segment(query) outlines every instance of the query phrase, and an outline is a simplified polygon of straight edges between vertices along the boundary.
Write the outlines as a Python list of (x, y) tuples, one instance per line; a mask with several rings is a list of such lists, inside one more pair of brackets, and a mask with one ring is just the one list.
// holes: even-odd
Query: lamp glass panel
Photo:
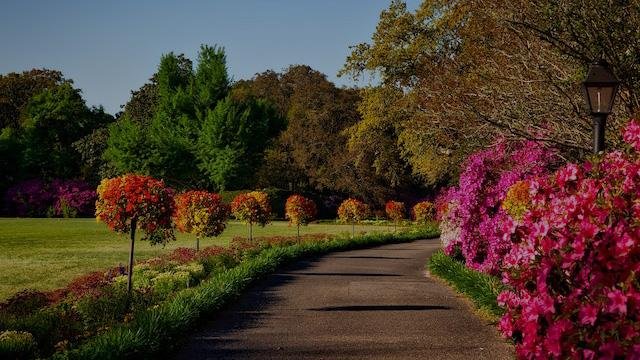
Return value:
[(612, 105), (612, 101), (614, 93), (615, 87), (613, 86), (588, 86), (587, 90), (589, 98), (591, 112), (598, 114), (607, 114), (611, 112)]

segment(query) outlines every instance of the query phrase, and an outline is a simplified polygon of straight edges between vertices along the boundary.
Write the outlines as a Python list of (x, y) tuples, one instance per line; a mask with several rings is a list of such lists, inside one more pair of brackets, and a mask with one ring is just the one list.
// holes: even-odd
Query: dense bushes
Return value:
[(630, 122), (623, 137), (631, 146), (627, 152), (615, 151), (580, 165), (568, 164), (551, 176), (532, 179), (527, 182), (529, 199), (528, 208), (520, 220), (503, 222), (503, 237), (514, 244), (505, 258), (503, 278), (509, 289), (498, 298), (508, 311), (500, 323), (502, 332), (516, 341), (519, 356), (525, 358), (541, 357), (598, 359), (629, 358), (640, 358), (640, 244), (640, 140), (640, 126), (635, 122)]
[[(518, 358), (634, 359), (640, 356), (640, 265), (640, 125), (633, 120), (626, 127), (623, 138), (630, 145), (626, 151), (614, 151), (580, 164), (567, 164), (551, 174), (546, 174), (543, 152), (534, 152), (538, 161), (533, 168), (523, 169), (519, 162), (510, 163), (494, 162), (494, 155), (480, 153), (470, 159), (461, 177), (460, 186), (441, 197), (438, 206), (445, 230), (460, 231), (460, 236), (446, 247), (450, 255), (463, 255), (467, 266), (501, 276), (506, 288), (497, 299), (506, 310), (500, 324), (501, 333), (515, 341)], [(491, 253), (501, 256), (492, 261)], [(482, 184), (487, 194), (477, 189)], [(470, 216), (470, 210), (482, 216)]]
[(6, 209), (8, 214), (21, 217), (28, 216), (34, 217), (53, 216), (67, 217), (86, 216), (92, 216), (94, 212), (94, 206), (96, 198), (96, 191), (88, 184), (79, 180), (64, 180), (56, 179), (50, 182), (46, 182), (38, 179), (31, 179), (19, 183), (8, 189), (5, 197)]
[(547, 173), (555, 157), (554, 152), (533, 141), (510, 143), (501, 140), (494, 146), (471, 155), (464, 163), (458, 186), (445, 192), (438, 201), (440, 205), (440, 218), (444, 223), (445, 234), (451, 231), (460, 233), (454, 238), (448, 234), (444, 235), (447, 242), (445, 250), (450, 255), (460, 250), (465, 259), (467, 266), (477, 270), (495, 274), (499, 272), (502, 257), (508, 252), (511, 245), (509, 241), (502, 238), (499, 232), (500, 224), (504, 223), (509, 216), (500, 206), (508, 189), (516, 181)]

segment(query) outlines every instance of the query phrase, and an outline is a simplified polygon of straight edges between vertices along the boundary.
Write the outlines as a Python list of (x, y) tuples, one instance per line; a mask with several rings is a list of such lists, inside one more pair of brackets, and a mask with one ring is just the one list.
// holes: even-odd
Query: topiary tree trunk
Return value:
[(131, 239), (128, 269), (127, 291), (129, 299), (130, 298), (132, 290), (133, 283), (132, 282), (133, 273), (134, 253), (135, 236), (137, 224), (135, 217), (131, 222), (130, 241)]

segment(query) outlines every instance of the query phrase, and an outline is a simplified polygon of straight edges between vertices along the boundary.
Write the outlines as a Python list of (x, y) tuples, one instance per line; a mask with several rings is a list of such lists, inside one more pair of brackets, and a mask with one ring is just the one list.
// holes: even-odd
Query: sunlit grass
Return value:
[[(28, 288), (42, 290), (52, 289), (64, 286), (73, 278), (91, 271), (102, 269), (126, 263), (129, 249), (128, 237), (109, 231), (105, 225), (92, 219), (17, 219), (0, 218), (0, 301), (22, 289)], [(136, 242), (135, 255), (137, 259), (152, 257), (179, 247), (195, 247), (195, 238), (189, 235), (177, 234), (178, 240), (164, 246), (153, 246), (141, 241)], [(201, 247), (213, 245), (227, 245), (234, 236), (247, 236), (248, 230), (246, 225), (232, 221), (222, 235), (216, 238), (201, 239)], [(285, 222), (277, 221), (263, 228), (254, 226), (253, 236), (296, 235), (296, 229)], [(301, 228), (301, 234), (320, 233), (337, 234), (351, 232), (351, 226), (327, 223), (309, 225)], [(356, 231), (391, 231), (394, 227), (369, 225), (356, 227)]]

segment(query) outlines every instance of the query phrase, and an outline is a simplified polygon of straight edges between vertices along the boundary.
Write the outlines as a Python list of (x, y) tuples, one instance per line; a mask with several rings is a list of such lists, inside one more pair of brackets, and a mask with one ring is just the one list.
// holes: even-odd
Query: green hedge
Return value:
[(438, 235), (436, 228), (430, 227), (394, 234), (388, 233), (366, 235), (354, 238), (338, 238), (324, 242), (298, 244), (284, 247), (267, 248), (255, 256), (242, 261), (238, 266), (218, 274), (203, 282), (198, 287), (182, 290), (169, 300), (160, 305), (137, 314), (134, 320), (129, 323), (116, 326), (87, 341), (78, 348), (54, 355), (54, 359), (132, 359), (155, 358), (158, 353), (168, 349), (173, 342), (187, 334), (202, 319), (215, 312), (238, 297), (251, 283), (273, 272), (279, 267), (286, 263), (302, 257), (321, 254), (328, 252), (360, 248), (390, 243), (405, 242), (423, 238), (434, 237)]
[(463, 263), (448, 256), (441, 251), (438, 251), (428, 260), (427, 267), (430, 273), (442, 279), (453, 287), (457, 291), (467, 296), (474, 303), (477, 308), (486, 312), (495, 319), (499, 317), (504, 313), (504, 309), (499, 306), (497, 302), (497, 297), (504, 287), (498, 278), (467, 268)]

